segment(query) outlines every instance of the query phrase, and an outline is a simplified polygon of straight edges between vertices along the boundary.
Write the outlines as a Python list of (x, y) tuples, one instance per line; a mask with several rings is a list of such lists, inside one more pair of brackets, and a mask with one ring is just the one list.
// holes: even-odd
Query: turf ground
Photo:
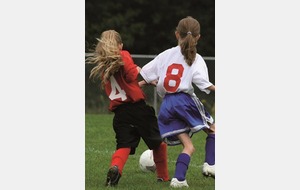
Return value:
[[(109, 167), (111, 156), (115, 149), (115, 135), (112, 126), (112, 122), (113, 114), (86, 114), (85, 119), (85, 190), (92, 190), (107, 189), (104, 185), (106, 178), (107, 171)], [(145, 143), (141, 140), (135, 155), (130, 155), (128, 160), (123, 170), (123, 174), (116, 189), (125, 190), (162, 190), (171, 189), (169, 186), (169, 182), (161, 183), (157, 183), (155, 173), (145, 173), (140, 170), (138, 163), (139, 157), (143, 151), (147, 149)], [(197, 132), (192, 138), (196, 150), (191, 159), (186, 178), (191, 190), (215, 190), (215, 179), (203, 177), (201, 173), (201, 166), (204, 160), (204, 149), (206, 136), (204, 132)], [(182, 147), (180, 146), (168, 146), (168, 162), (169, 174), (171, 178), (174, 173), (176, 160), (178, 155), (181, 151)]]

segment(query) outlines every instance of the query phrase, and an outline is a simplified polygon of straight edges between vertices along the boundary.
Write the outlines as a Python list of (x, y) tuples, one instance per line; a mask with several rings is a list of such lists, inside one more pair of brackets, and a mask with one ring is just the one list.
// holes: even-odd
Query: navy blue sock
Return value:
[(210, 165), (214, 165), (215, 163), (215, 134), (208, 134), (208, 135), (206, 139), (205, 152), (206, 150), (205, 158), (205, 162), (206, 162)]
[(190, 161), (190, 157), (189, 155), (185, 153), (181, 153), (178, 157), (177, 159), (175, 173), (174, 178), (176, 178), (180, 181), (184, 181), (185, 179), (186, 174)]

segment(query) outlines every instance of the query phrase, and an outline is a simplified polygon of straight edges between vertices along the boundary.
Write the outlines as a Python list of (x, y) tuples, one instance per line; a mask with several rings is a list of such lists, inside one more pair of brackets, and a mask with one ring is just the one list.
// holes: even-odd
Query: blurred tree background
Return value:
[[(172, 0), (85, 0), (85, 52), (88, 53), (92, 52), (100, 35), (104, 30), (113, 29), (119, 32), (122, 38), (124, 44), (123, 48), (127, 50), (132, 54), (138, 54), (155, 55), (169, 48), (178, 45), (174, 33), (179, 20), (188, 16), (192, 16), (200, 22), (201, 32), (201, 38), (197, 45), (198, 53), (205, 57), (215, 57), (215, 0), (190, 0), (186, 1)], [(88, 79), (92, 65), (86, 65), (85, 70), (85, 101), (86, 113), (108, 113), (107, 109), (109, 101), (104, 91), (100, 87), (100, 81), (94, 82)], [(201, 93), (195, 88), (196, 93), (207, 107), (211, 113), (214, 113), (214, 93), (208, 95)], [(214, 60), (206, 61), (209, 71), (210, 79), (214, 84)], [(152, 59), (134, 59), (136, 64), (142, 66)], [(144, 89), (148, 95), (148, 100), (153, 101), (153, 87), (150, 89)]]
[(122, 37), (124, 45), (124, 49), (128, 50), (131, 54), (157, 54), (166, 49), (177, 45), (177, 43), (174, 32), (179, 20), (187, 16), (192, 16), (200, 22), (201, 28), (201, 37), (197, 47), (198, 49), (198, 53), (204, 56), (215, 56), (215, 0), (190, 0), (186, 1), (172, 0), (89, 0), (85, 0), (85, 27), (86, 31), (85, 35), (86, 45), (86, 52), (91, 52), (97, 42), (95, 38), (99, 38), (102, 31), (110, 29), (114, 29), (120, 33)]

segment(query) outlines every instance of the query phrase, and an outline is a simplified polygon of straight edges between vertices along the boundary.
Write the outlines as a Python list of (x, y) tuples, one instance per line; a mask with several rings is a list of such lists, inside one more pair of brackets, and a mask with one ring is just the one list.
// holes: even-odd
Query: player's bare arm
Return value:
[(143, 87), (145, 85), (149, 85), (156, 86), (158, 82), (157, 80), (152, 81), (149, 83), (148, 83), (144, 80), (140, 81), (138, 83), (140, 87)]
[(208, 90), (215, 91), (215, 87), (216, 86), (212, 85), (207, 88)]

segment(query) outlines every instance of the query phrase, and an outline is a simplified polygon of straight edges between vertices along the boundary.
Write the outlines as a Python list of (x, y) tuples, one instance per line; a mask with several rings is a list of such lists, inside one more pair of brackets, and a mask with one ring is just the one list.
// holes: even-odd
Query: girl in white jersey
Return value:
[(175, 34), (178, 41), (178, 46), (168, 49), (161, 53), (154, 59), (143, 67), (140, 72), (146, 83), (152, 83), (157, 80), (157, 91), (159, 96), (163, 98), (158, 117), (158, 122), (161, 136), (168, 145), (174, 145), (183, 144), (183, 149), (177, 159), (175, 173), (170, 185), (172, 187), (188, 187), (186, 179), (186, 174), (190, 161), (190, 159), (195, 149), (191, 140), (193, 133), (203, 130), (208, 134), (205, 147), (206, 152), (204, 165), (202, 171), (203, 175), (215, 177), (214, 167), (215, 163), (215, 126), (214, 121), (210, 114), (206, 111), (203, 105), (196, 96), (192, 84), (194, 84), (202, 91), (208, 93), (215, 90), (215, 86), (209, 81), (208, 70), (205, 62), (201, 56), (197, 53), (196, 45), (200, 37), (200, 22), (189, 16), (180, 20), (176, 29)]

